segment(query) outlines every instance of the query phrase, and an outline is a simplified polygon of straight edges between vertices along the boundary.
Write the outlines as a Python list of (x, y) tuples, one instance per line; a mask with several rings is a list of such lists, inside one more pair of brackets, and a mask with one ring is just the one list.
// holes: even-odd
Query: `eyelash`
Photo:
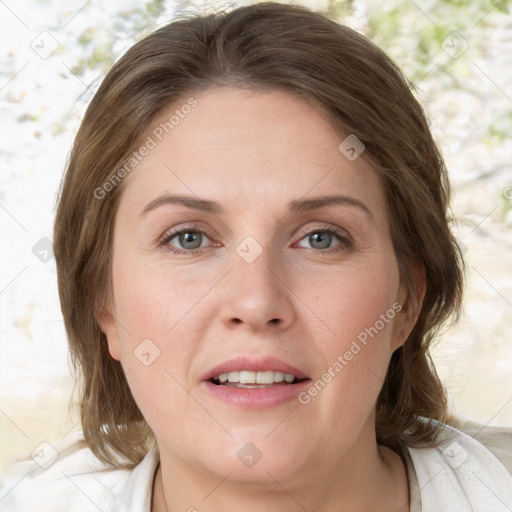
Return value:
[(335, 252), (345, 251), (349, 250), (353, 248), (353, 241), (348, 233), (344, 231), (331, 227), (325, 226), (321, 228), (315, 228), (306, 232), (302, 233), (300, 237), (299, 242), (305, 238), (315, 233), (327, 233), (336, 237), (340, 243), (332, 248), (325, 249), (321, 249), (309, 248), (314, 254), (318, 254), (323, 255)]
[(177, 247), (170, 246), (170, 241), (177, 235), (182, 233), (191, 232), (198, 233), (206, 235), (210, 240), (214, 237), (208, 232), (196, 225), (193, 225), (188, 227), (180, 229), (172, 230), (165, 233), (161, 239), (159, 245), (164, 246), (171, 252), (177, 254), (185, 254), (189, 255), (198, 253), (205, 248), (190, 249), (190, 250), (175, 248)]
[[(337, 252), (344, 250), (349, 250), (354, 246), (351, 238), (347, 233), (337, 229), (326, 226), (322, 228), (316, 228), (301, 234), (300, 241), (314, 233), (327, 233), (334, 236), (339, 239), (340, 244), (332, 248), (322, 249), (309, 248), (316, 254), (326, 255), (326, 253)], [(196, 254), (202, 251), (204, 247), (186, 250), (187, 249), (180, 249), (170, 245), (170, 241), (177, 235), (183, 233), (192, 232), (206, 235), (210, 240), (214, 237), (209, 232), (196, 225), (193, 225), (188, 227), (180, 229), (168, 231), (161, 238), (159, 242), (159, 246), (164, 246), (171, 252), (175, 254), (185, 254), (189, 255)]]

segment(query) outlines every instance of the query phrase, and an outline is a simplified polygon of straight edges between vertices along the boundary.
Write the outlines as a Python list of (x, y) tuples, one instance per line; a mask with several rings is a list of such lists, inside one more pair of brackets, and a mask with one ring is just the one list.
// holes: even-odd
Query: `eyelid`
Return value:
[(325, 231), (334, 233), (342, 239), (348, 241), (353, 241), (352, 237), (348, 231), (342, 228), (330, 224), (322, 223), (322, 225), (316, 226), (312, 228), (301, 228), (298, 235), (300, 241), (306, 236), (311, 234), (317, 232)]
[[(350, 233), (343, 229), (333, 225), (324, 224), (322, 227), (310, 228), (306, 230), (302, 230), (297, 241), (292, 245), (302, 249), (306, 249), (309, 251), (319, 255), (327, 256), (331, 254), (337, 254), (341, 252), (354, 250), (354, 241)], [(318, 232), (326, 232), (332, 235), (338, 239), (338, 244), (333, 247), (323, 249), (319, 249), (312, 247), (304, 247), (298, 244), (311, 235)]]
[(178, 234), (189, 231), (196, 232), (206, 235), (209, 240), (213, 241), (214, 237), (210, 231), (199, 225), (195, 223), (190, 224), (179, 225), (166, 230), (162, 236), (158, 240), (159, 245), (163, 245), (168, 244), (170, 239), (174, 238)]
[[(306, 237), (316, 232), (328, 232), (338, 237), (341, 244), (345, 244), (345, 246), (351, 246), (353, 243), (353, 238), (346, 230), (330, 224), (322, 223), (322, 225), (308, 228), (301, 228), (297, 236), (298, 237), (293, 244), (296, 244), (301, 241)], [(158, 241), (158, 245), (163, 246), (169, 246), (171, 239), (183, 232), (196, 232), (205, 235), (210, 241), (215, 243), (218, 248), (221, 244), (215, 241), (215, 238), (208, 229), (193, 222), (194, 223), (175, 226), (165, 231)], [(171, 251), (177, 253), (192, 254), (203, 250), (207, 247), (202, 247), (194, 249), (182, 249), (172, 246)], [(322, 250), (312, 248), (311, 250), (318, 252), (325, 253), (335, 250), (335, 248)]]

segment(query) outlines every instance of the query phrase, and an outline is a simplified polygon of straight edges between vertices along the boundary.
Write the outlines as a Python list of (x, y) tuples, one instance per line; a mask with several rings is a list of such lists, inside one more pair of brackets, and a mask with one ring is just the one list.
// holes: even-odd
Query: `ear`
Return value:
[(120, 361), (121, 353), (119, 339), (119, 335), (114, 315), (108, 310), (102, 306), (99, 306), (98, 321), (101, 330), (105, 335), (107, 340), (109, 351), (113, 359)]
[(415, 261), (413, 268), (413, 290), (407, 291), (402, 285), (397, 300), (402, 307), (396, 317), (394, 339), (392, 349), (393, 351), (403, 345), (412, 331), (420, 314), (426, 291), (426, 281), (424, 264), (419, 261)]

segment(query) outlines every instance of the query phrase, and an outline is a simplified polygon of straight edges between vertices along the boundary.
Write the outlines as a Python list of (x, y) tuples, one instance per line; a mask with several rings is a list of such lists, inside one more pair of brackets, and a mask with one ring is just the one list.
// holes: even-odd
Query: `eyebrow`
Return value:
[(223, 210), (219, 204), (213, 201), (205, 200), (190, 196), (184, 195), (165, 194), (157, 198), (146, 205), (142, 211), (141, 216), (145, 215), (148, 212), (164, 205), (171, 205), (175, 204), (202, 211), (214, 214), (220, 214)]
[(361, 201), (352, 197), (343, 195), (331, 195), (329, 196), (321, 196), (309, 199), (291, 201), (289, 207), (290, 211), (293, 212), (298, 213), (311, 210), (316, 209), (333, 204), (338, 204), (338, 205), (355, 207), (360, 209), (368, 215), (370, 219), (373, 219), (373, 215), (369, 208)]
[[(216, 202), (186, 195), (164, 194), (147, 204), (142, 211), (141, 216), (163, 205), (179, 205), (217, 215), (224, 211), (221, 205)], [(373, 219), (373, 215), (369, 208), (360, 200), (344, 195), (328, 195), (308, 199), (294, 200), (289, 203), (289, 210), (293, 213), (299, 213), (316, 209), (333, 204), (355, 207), (360, 209), (368, 215), (370, 219)]]

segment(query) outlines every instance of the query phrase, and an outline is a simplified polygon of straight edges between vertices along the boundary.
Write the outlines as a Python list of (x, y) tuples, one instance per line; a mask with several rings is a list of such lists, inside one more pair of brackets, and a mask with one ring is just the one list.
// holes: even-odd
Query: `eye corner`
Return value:
[[(208, 248), (217, 248), (222, 246), (222, 244), (216, 240), (209, 230), (195, 223), (188, 225), (180, 225), (174, 226), (168, 229), (161, 235), (156, 243), (157, 247), (161, 248), (171, 253), (178, 255), (194, 255), (205, 252)], [(175, 238), (187, 233), (192, 233), (200, 235), (200, 246), (189, 248), (183, 248), (172, 244), (171, 241)], [(206, 245), (202, 244), (206, 241)], [(184, 242), (177, 242), (180, 244)]]
[[(350, 234), (346, 230), (323, 223), (323, 226), (317, 226), (308, 230), (304, 230), (299, 233), (299, 239), (293, 243), (291, 247), (298, 247), (308, 249), (318, 254), (327, 254), (336, 252), (340, 252), (352, 249), (353, 245), (353, 240)], [(319, 248), (311, 247), (304, 247), (300, 242), (316, 233), (326, 233), (333, 239), (337, 239), (339, 243), (332, 247)]]

